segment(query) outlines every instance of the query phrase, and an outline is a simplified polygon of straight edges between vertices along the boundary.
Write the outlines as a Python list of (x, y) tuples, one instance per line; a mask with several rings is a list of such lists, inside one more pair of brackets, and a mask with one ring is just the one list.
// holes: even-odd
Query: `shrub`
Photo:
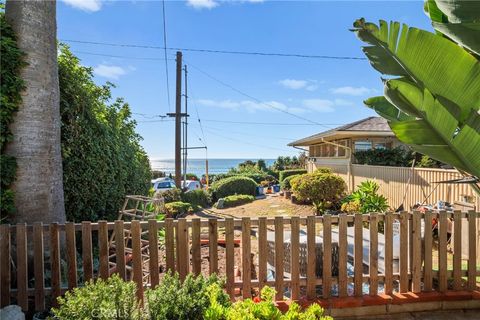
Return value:
[(161, 195), (164, 199), (165, 203), (177, 202), (182, 200), (182, 193), (180, 189), (176, 188), (174, 188), (161, 193)]
[(172, 202), (165, 204), (165, 208), (167, 216), (177, 218), (175, 217), (185, 215), (191, 213), (195, 211), (191, 204), (179, 201), (175, 202)]
[(229, 196), (229, 195), (242, 194), (255, 196), (255, 192), (257, 184), (255, 181), (250, 178), (241, 176), (233, 176), (216, 182), (212, 184), (212, 191), (215, 199), (223, 198)]
[(228, 196), (224, 198), (224, 208), (233, 207), (244, 204), (253, 202), (255, 199), (255, 197), (250, 195), (231, 195), (233, 196)]
[[(199, 177), (195, 174), (191, 173), (187, 173), (186, 176), (187, 180), (193, 180), (200, 181)], [(182, 178), (183, 180), (183, 175)]]
[(292, 175), (285, 178), (281, 183), (281, 188), (284, 190), (291, 190), (291, 180), (296, 177), (301, 175), (296, 174), (298, 175)]
[(215, 300), (217, 304), (223, 308), (230, 306), (230, 300), (228, 295), (223, 292), (223, 290), (217, 290), (223, 286), (223, 284), (214, 273), (208, 279), (201, 276), (195, 277), (189, 274), (183, 283), (179, 279), (178, 274), (172, 275), (168, 272), (159, 286), (152, 290), (146, 291), (146, 298), (148, 306), (148, 318), (152, 320), (168, 320), (172, 319), (187, 320), (203, 319), (204, 312), (211, 306), (211, 300)]
[(412, 159), (413, 159), (412, 152), (399, 147), (391, 149), (374, 149), (354, 152), (355, 162), (358, 164), (372, 165), (389, 166), (397, 166), (402, 167), (409, 166)]
[(182, 194), (181, 197), (181, 201), (189, 203), (194, 206), (199, 206), (203, 208), (209, 207), (211, 203), (211, 198), (208, 192), (202, 189), (197, 189)]
[(384, 196), (377, 194), (379, 187), (378, 183), (372, 180), (366, 180), (357, 186), (357, 190), (350, 195), (346, 197), (342, 200), (342, 208), (341, 210), (349, 213), (354, 212), (366, 213), (375, 212), (383, 212), (388, 209), (388, 201)]
[(56, 319), (64, 320), (85, 319), (91, 319), (93, 318), (102, 320), (117, 319), (140, 319), (140, 311), (139, 302), (136, 296), (136, 283), (131, 281), (125, 282), (118, 275), (114, 274), (106, 280), (99, 279), (94, 282), (93, 280), (89, 282), (83, 287), (78, 287), (66, 292), (65, 296), (58, 298), (59, 307), (51, 309)]
[(346, 190), (346, 185), (343, 179), (336, 175), (326, 173), (322, 174), (316, 173), (312, 173), (298, 176), (291, 180), (292, 189), (299, 201), (304, 201), (311, 200), (313, 203), (318, 214), (322, 214), (325, 209), (339, 202), (339, 201), (343, 196)]
[(307, 172), (307, 170), (303, 169), (292, 169), (290, 170), (286, 170), (280, 171), (279, 176), (279, 181), (282, 182), (286, 177), (294, 175), (302, 174), (306, 174)]
[(331, 169), (326, 167), (318, 167), (314, 172), (314, 173), (323, 174), (321, 173), (326, 173), (330, 174), (333, 173)]

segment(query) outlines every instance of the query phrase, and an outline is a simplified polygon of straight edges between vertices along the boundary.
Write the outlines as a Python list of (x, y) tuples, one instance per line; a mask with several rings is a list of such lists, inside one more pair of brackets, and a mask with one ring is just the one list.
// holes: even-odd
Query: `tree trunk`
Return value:
[(63, 177), (60, 133), (61, 127), (56, 37), (56, 1), (26, 0), (12, 0), (6, 2), (6, 18), (16, 33), (19, 48), (25, 52), (27, 65), (21, 72), (21, 76), (25, 83), (25, 89), (22, 95), (23, 101), (16, 114), (11, 128), (13, 139), (6, 148), (6, 153), (15, 157), (17, 162), (17, 171), (16, 180), (12, 187), (15, 193), (15, 203), (16, 211), (13, 222), (42, 222), (47, 223), (54, 222), (65, 223), (65, 213), (63, 187)]

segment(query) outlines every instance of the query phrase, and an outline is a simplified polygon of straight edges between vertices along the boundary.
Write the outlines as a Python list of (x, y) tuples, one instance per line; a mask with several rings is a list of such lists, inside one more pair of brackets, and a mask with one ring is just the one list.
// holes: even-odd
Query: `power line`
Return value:
[(220, 80), (206, 72), (195, 66), (190, 63), (187, 63), (197, 70), (206, 76), (228, 88), (246, 97), (266, 106), (291, 116), (311, 123), (314, 124), (326, 127), (326, 128), (330, 129), (329, 127), (325, 126), (322, 124), (307, 118), (298, 115), (268, 103), (264, 102), (259, 99), (252, 96), (232, 86), (221, 80)]
[[(254, 137), (258, 138), (258, 134), (251, 134), (244, 132), (238, 131), (234, 131), (229, 129), (228, 132), (228, 133), (232, 133), (239, 134), (246, 136)], [(269, 137), (269, 139), (285, 140), (289, 141), (293, 141), (295, 139), (290, 138), (280, 137), (273, 136), (275, 137)], [(205, 128), (212, 130), (223, 132), (224, 129), (209, 126), (205, 126)]]
[(169, 84), (168, 64), (167, 59), (167, 42), (166, 21), (165, 6), (165, 2), (166, 1), (162, 0), (162, 5), (163, 25), (163, 32), (164, 52), (165, 66), (166, 78), (167, 96), (169, 111), (171, 111), (171, 108)]
[[(144, 57), (136, 57), (128, 56), (114, 55), (99, 53), (90, 52), (80, 51), (74, 50), (75, 53), (82, 54), (98, 56), (116, 58), (128, 59), (145, 60), (164, 61), (165, 59), (165, 58)], [(174, 61), (176, 59), (167, 59), (166, 60), (170, 61)]]
[[(269, 122), (258, 122), (238, 121), (219, 120), (209, 119), (205, 119), (202, 121), (208, 122), (225, 123), (236, 124), (257, 125), (263, 125), (284, 126), (311, 126), (316, 125), (318, 124), (302, 123), (289, 123)], [(326, 126), (339, 126), (344, 124), (332, 124), (324, 123), (321, 125)]]
[(323, 55), (314, 55), (291, 53), (266, 52), (244, 51), (215, 50), (213, 49), (184, 48), (167, 47), (165, 41), (163, 46), (140, 45), (134, 44), (127, 44), (115, 43), (103, 42), (87, 41), (68, 39), (62, 39), (61, 41), (77, 43), (108, 46), (121, 47), (139, 48), (146, 49), (155, 49), (175, 51), (181, 51), (200, 52), (205, 53), (228, 54), (245, 55), (268, 56), (288, 57), (301, 58), (323, 59), (344, 60), (365, 60), (368, 59), (363, 57), (345, 56)]

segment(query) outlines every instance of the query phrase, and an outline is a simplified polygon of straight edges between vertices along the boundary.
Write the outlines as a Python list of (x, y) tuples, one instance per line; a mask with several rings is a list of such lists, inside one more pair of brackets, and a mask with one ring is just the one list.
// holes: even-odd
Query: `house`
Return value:
[(308, 149), (309, 158), (309, 162), (317, 166), (345, 165), (352, 163), (352, 152), (374, 149), (389, 149), (404, 145), (395, 137), (385, 119), (381, 117), (369, 117), (364, 119), (351, 123), (326, 131), (292, 142), (288, 146), (304, 148)]

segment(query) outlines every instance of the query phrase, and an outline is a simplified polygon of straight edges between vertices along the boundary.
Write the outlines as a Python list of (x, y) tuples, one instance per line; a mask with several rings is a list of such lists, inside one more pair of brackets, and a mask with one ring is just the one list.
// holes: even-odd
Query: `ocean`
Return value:
[[(213, 174), (224, 173), (228, 172), (230, 168), (237, 168), (238, 164), (243, 162), (247, 160), (257, 161), (259, 159), (208, 159), (209, 169), (209, 174)], [(174, 159), (165, 159), (161, 160), (151, 160), (151, 164), (152, 170), (161, 171), (165, 172), (167, 174), (174, 174), (175, 166)], [(195, 174), (199, 177), (205, 174), (205, 165), (206, 167), (205, 159), (188, 159), (187, 164), (187, 173), (191, 173)], [(263, 159), (268, 167), (274, 163), (275, 159)]]

